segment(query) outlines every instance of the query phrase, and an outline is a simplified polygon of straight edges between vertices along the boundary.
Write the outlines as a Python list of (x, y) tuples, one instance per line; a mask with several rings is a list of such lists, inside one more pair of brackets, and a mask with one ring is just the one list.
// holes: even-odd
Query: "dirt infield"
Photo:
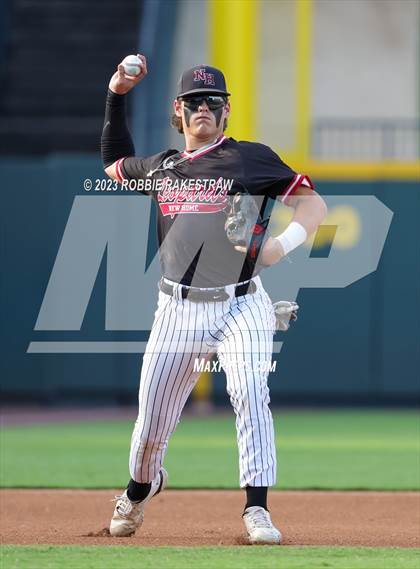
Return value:
[[(129, 538), (111, 538), (106, 530), (114, 505), (111, 501), (114, 491), (60, 490), (1, 490), (0, 536), (2, 544), (58, 544), (147, 546), (170, 545), (238, 545), (246, 543), (241, 516), (243, 505), (243, 493), (239, 491), (183, 491), (169, 490), (158, 496), (148, 505), (144, 524), (138, 534)], [(410, 492), (271, 492), (270, 505), (273, 520), (282, 531), (285, 545), (395, 546), (420, 547), (420, 493)]]

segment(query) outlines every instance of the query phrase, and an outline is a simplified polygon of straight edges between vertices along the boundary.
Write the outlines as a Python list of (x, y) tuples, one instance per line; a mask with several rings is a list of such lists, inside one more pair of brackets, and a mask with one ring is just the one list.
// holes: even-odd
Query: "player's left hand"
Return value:
[[(270, 266), (280, 261), (284, 256), (284, 252), (282, 247), (279, 241), (272, 237), (268, 237), (258, 258), (258, 263), (266, 266)], [(235, 246), (235, 249), (245, 254), (247, 253), (247, 248), (243, 246)]]

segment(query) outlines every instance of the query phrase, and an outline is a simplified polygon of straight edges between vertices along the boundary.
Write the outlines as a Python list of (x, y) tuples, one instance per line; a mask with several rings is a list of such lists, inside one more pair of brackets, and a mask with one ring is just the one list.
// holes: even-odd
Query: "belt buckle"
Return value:
[(186, 292), (186, 298), (193, 302), (213, 302), (228, 300), (229, 296), (225, 289), (219, 287), (213, 292), (210, 290), (199, 290), (193, 288), (189, 290), (188, 289), (184, 289)]
[(215, 293), (212, 300), (215, 301), (223, 301), (228, 299), (229, 298), (229, 294), (224, 290), (223, 290), (218, 293)]
[(212, 294), (212, 301), (223, 301), (228, 299), (229, 295), (226, 290), (225, 287), (217, 287)]

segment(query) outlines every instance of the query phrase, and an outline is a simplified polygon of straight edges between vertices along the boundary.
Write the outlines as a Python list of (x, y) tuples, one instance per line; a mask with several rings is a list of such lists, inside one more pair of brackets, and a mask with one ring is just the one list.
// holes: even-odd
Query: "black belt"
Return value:
[[(182, 285), (181, 290), (181, 294), (183, 299), (189, 298), (187, 299), (193, 302), (208, 302), (223, 301), (229, 299), (229, 295), (226, 291), (224, 287), (214, 288), (210, 290), (204, 290), (197, 288), (189, 287)], [(249, 281), (235, 287), (235, 297), (239, 297), (248, 294), (253, 294), (257, 288), (254, 281)], [(161, 279), (159, 283), (159, 287), (162, 292), (173, 297), (174, 291), (174, 286)]]

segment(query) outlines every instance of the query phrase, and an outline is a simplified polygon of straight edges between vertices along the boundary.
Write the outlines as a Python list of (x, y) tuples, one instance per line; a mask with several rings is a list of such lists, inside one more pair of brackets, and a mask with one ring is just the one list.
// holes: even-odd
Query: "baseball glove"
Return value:
[(290, 322), (297, 320), (297, 311), (299, 308), (298, 304), (294, 302), (284, 301), (279, 301), (274, 303), (273, 303), (276, 319), (276, 326), (277, 330), (283, 331), (287, 331), (290, 326)]
[(247, 256), (251, 261), (256, 262), (262, 247), (268, 237), (267, 227), (270, 219), (263, 220), (260, 215), (259, 210), (255, 201), (250, 194), (236, 193), (231, 200), (231, 205), (227, 215), (225, 226), (226, 235), (230, 242), (236, 246), (244, 246), (247, 250)]

